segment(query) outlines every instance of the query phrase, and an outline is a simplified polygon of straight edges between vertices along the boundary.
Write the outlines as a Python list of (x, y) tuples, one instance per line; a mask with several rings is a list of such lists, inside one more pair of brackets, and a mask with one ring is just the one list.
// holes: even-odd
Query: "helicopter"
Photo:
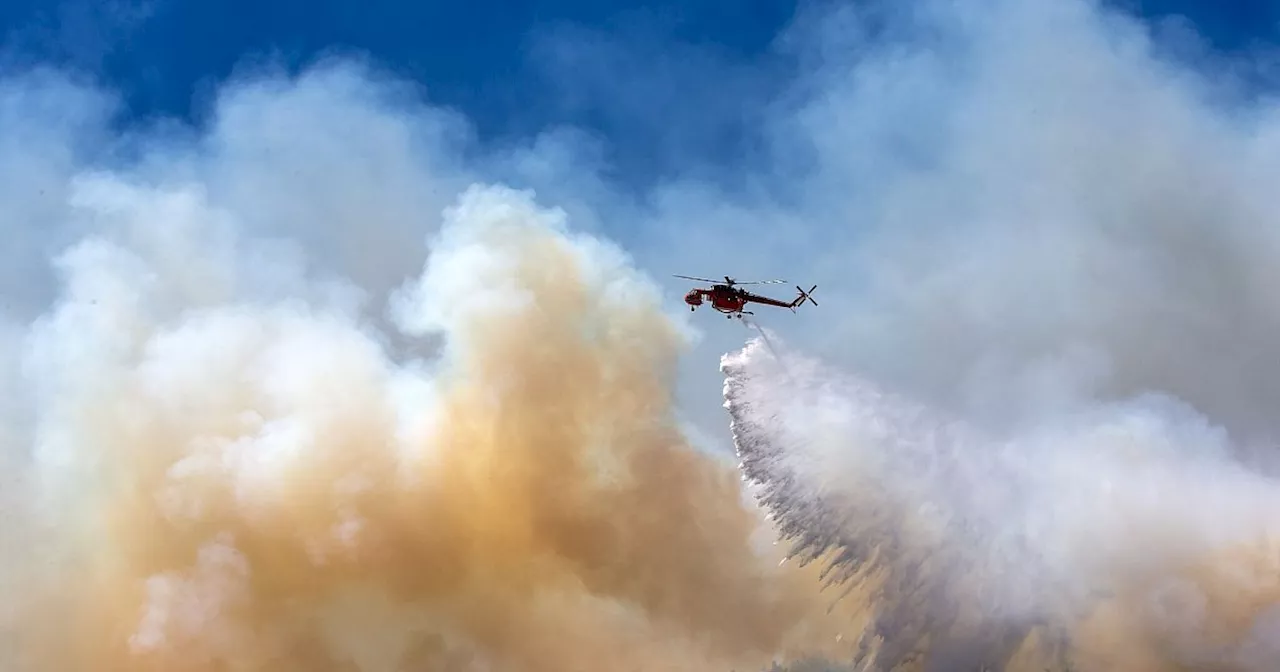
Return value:
[(787, 302), (760, 295), (738, 288), (737, 285), (760, 284), (783, 284), (784, 280), (775, 280), (740, 282), (728, 276), (724, 276), (723, 281), (679, 275), (673, 276), (684, 279), (712, 283), (711, 289), (693, 288), (684, 297), (684, 302), (689, 305), (692, 312), (705, 301), (709, 302), (712, 308), (726, 315), (727, 319), (737, 318), (741, 320), (743, 315), (754, 315), (752, 311), (743, 310), (748, 303), (755, 303), (791, 309), (795, 313), (795, 308), (807, 300), (814, 305), (819, 305), (810, 295), (817, 288), (816, 284), (807, 292), (797, 285), (798, 295), (794, 300)]

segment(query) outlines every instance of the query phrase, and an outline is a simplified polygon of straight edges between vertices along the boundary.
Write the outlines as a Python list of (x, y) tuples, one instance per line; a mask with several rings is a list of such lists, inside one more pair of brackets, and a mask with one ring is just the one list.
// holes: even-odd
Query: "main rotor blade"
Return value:
[(784, 284), (788, 281), (782, 280), (748, 281), (744, 282), (730, 278), (726, 278), (722, 280), (672, 274), (675, 277), (690, 280), (719, 284), (743, 285), (752, 284)]

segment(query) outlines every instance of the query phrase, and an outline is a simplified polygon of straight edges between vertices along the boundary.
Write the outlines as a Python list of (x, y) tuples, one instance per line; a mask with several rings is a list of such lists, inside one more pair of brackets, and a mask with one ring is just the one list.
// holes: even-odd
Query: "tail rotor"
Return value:
[(817, 285), (815, 283), (807, 292), (799, 286), (795, 286), (799, 293), (799, 295), (793, 304), (793, 311), (795, 306), (802, 305), (806, 300), (816, 306), (819, 304), (809, 295), (816, 289)]

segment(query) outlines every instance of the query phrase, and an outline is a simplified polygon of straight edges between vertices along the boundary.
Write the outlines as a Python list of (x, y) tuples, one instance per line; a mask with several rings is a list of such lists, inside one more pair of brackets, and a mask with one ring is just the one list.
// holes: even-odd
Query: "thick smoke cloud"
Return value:
[(32, 671), (100, 668), (145, 670), (658, 669), (760, 668), (774, 658), (837, 647), (843, 619), (826, 617), (811, 577), (785, 568), (756, 540), (761, 520), (744, 504), (734, 469), (694, 451), (680, 433), (668, 390), (687, 335), (663, 310), (655, 290), (612, 245), (571, 231), (562, 213), (537, 207), (530, 194), (497, 187), (471, 186), (445, 213), (420, 275), (391, 295), (392, 319), (408, 336), (440, 336), (442, 354), (427, 360), (397, 360), (345, 279), (328, 277), (271, 244), (243, 235), (241, 220), (197, 183), (148, 184), (126, 174), (79, 175), (68, 187), (70, 210), (97, 221), (97, 230), (56, 257), (58, 301), (19, 338), (32, 422), (27, 434), (5, 438), (24, 482), (7, 489), (5, 547), (24, 551), (6, 554), (6, 668)]
[(0, 341), (1, 588), (0, 664), (12, 670), (367, 670), (760, 669), (774, 660), (841, 651), (851, 615), (830, 614), (812, 573), (778, 564), (769, 529), (746, 499), (734, 468), (692, 447), (671, 390), (692, 333), (663, 309), (659, 292), (621, 249), (574, 226), (564, 212), (476, 175), (528, 172), (534, 153), (553, 166), (555, 138), (468, 166), (462, 160), (472, 141), (460, 120), (417, 103), (412, 90), (347, 61), (323, 64), (295, 79), (260, 71), (226, 86), (208, 128), (159, 127), (112, 132), (112, 97), (47, 71), (6, 79), (0, 110), (10, 129), (0, 150), (8, 231)]

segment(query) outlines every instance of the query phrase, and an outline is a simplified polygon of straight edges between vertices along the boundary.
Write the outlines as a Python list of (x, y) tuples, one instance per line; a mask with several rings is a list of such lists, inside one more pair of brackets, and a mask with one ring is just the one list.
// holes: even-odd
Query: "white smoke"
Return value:
[[(798, 28), (790, 44), (814, 68), (776, 108), (776, 123), (767, 127), (779, 170), (761, 169), (747, 196), (681, 180), (659, 193), (671, 231), (662, 246), (663, 267), (731, 269), (736, 277), (783, 277), (806, 286), (817, 282), (821, 309), (761, 318), (830, 361), (864, 371), (927, 402), (994, 423), (1016, 424), (1096, 399), (1122, 399), (1152, 391), (1176, 395), (1230, 430), (1240, 450), (1256, 451), (1274, 432), (1275, 375), (1264, 356), (1275, 322), (1275, 198), (1266, 184), (1274, 171), (1275, 107), (1269, 93), (1242, 91), (1230, 72), (1192, 70), (1136, 21), (1086, 0), (987, 1), (965, 4), (925, 1), (864, 9), (845, 7)], [(711, 357), (734, 346), (725, 336), (699, 350)]]

